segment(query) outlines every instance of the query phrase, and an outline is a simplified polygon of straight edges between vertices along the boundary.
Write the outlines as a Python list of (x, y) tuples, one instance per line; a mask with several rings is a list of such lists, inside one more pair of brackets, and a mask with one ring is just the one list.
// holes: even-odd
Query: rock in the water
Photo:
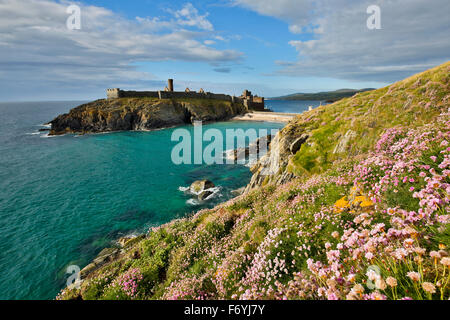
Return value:
[(206, 191), (202, 191), (198, 196), (198, 198), (201, 202), (202, 201), (206, 200), (209, 196), (213, 194), (213, 192), (208, 190), (204, 190)]
[(202, 201), (206, 199), (215, 192), (209, 190), (215, 187), (214, 183), (208, 180), (199, 180), (191, 184), (190, 188), (190, 192), (196, 195), (197, 195), (199, 200)]
[(204, 191), (215, 187), (214, 183), (208, 180), (198, 180), (191, 184), (190, 188), (190, 192), (195, 194), (199, 194)]

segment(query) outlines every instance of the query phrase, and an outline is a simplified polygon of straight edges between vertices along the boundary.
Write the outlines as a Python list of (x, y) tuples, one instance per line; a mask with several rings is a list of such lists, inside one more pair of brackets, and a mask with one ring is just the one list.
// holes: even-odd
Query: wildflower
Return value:
[(443, 258), (442, 258), (440, 262), (445, 266), (450, 267), (450, 259), (449, 257), (445, 257)]
[(440, 252), (435, 251), (431, 251), (430, 253), (430, 257), (434, 258), (435, 260), (440, 258), (441, 257), (439, 253)]
[(368, 251), (365, 255), (365, 257), (369, 260), (373, 259), (374, 257), (373, 253), (369, 252)]
[(379, 279), (379, 275), (373, 270), (368, 270), (366, 274), (369, 280), (374, 281), (378, 279)]
[(380, 293), (376, 291), (377, 292), (373, 292), (370, 296), (370, 299), (373, 300), (386, 300), (386, 296), (385, 296)]
[(376, 280), (375, 283), (376, 288), (381, 290), (385, 290), (387, 286), (386, 287), (386, 282), (381, 278), (380, 278)]
[(416, 272), (408, 272), (407, 275), (411, 280), (415, 281), (419, 281), (420, 279), (420, 274)]
[(424, 282), (422, 285), (422, 288), (428, 293), (434, 293), (436, 292), (436, 288), (432, 283), (428, 282)]
[(419, 247), (415, 247), (417, 248), (414, 248), (414, 250), (417, 254), (422, 255), (424, 255), (426, 251), (425, 249)]
[(440, 243), (439, 245), (439, 249), (441, 250), (445, 250), (446, 248), (445, 244)]
[(339, 237), (339, 233), (337, 231), (333, 231), (335, 232), (332, 232), (331, 236), (336, 239)]
[(342, 212), (344, 209), (349, 207), (349, 203), (346, 199), (345, 195), (344, 197), (338, 200), (335, 204), (335, 212)]
[(350, 282), (354, 282), (356, 277), (356, 275), (354, 274), (349, 274), (346, 279), (346, 280)]
[(389, 277), (386, 279), (386, 283), (391, 287), (394, 287), (398, 285), (396, 284), (398, 284), (396, 279), (393, 277)]
[(360, 284), (356, 284), (352, 289), (353, 292), (357, 294), (361, 294), (364, 293), (364, 287)]
[(336, 280), (334, 279), (328, 279), (326, 282), (329, 287), (331, 288), (335, 288), (337, 283), (336, 284)]
[(404, 245), (405, 247), (409, 247), (413, 245), (414, 241), (414, 240), (409, 238), (404, 241)]

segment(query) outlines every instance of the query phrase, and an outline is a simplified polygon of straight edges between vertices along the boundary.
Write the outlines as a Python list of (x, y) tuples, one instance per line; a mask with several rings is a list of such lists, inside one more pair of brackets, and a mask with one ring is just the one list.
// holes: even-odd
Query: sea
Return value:
[(276, 100), (275, 100), (265, 100), (265, 107), (275, 112), (290, 113), (302, 113), (308, 110), (310, 106), (314, 108), (319, 107), (317, 106), (328, 104), (324, 101), (311, 101), (307, 100), (303, 101)]

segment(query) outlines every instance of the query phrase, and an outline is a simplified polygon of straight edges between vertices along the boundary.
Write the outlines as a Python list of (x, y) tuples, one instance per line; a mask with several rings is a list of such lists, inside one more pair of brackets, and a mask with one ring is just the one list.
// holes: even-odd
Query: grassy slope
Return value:
[[(385, 88), (361, 94), (304, 114), (283, 130), (302, 132), (307, 129), (312, 137), (292, 159), (289, 168), (302, 177), (282, 186), (268, 185), (209, 210), (201, 211), (191, 218), (178, 220), (151, 231), (145, 239), (128, 244), (121, 258), (93, 273), (83, 282), (81, 290), (67, 289), (59, 297), (65, 299), (80, 297), (87, 299), (198, 299), (204, 298), (283, 299), (398, 299), (406, 297), (417, 299), (449, 299), (449, 261), (446, 257), (450, 243), (448, 195), (449, 189), (449, 116), (448, 111), (450, 95), (449, 84), (450, 62), (441, 66)], [(356, 133), (342, 153), (333, 154), (336, 144), (350, 129)], [(380, 276), (368, 272), (371, 265)]]
[[(320, 107), (311, 112), (302, 114), (291, 127), (302, 127), (312, 135), (307, 144), (303, 145), (301, 149), (291, 163), (291, 169), (299, 175), (305, 171), (314, 172), (320, 172), (329, 167), (335, 160), (364, 153), (371, 149), (383, 130), (397, 125), (417, 127), (430, 122), (440, 113), (443, 107), (449, 105), (448, 97), (450, 90), (450, 62), (446, 64), (416, 75), (387, 87), (372, 91), (358, 94), (352, 98), (347, 98), (330, 105)], [(344, 154), (333, 154), (334, 149), (339, 141), (349, 130), (355, 131), (355, 136), (350, 140)], [(447, 95), (447, 101), (443, 100)]]

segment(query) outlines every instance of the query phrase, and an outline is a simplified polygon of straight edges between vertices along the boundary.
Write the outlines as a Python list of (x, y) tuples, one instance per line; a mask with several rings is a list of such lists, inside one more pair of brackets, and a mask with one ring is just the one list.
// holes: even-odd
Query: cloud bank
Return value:
[(216, 64), (239, 61), (243, 53), (233, 50), (217, 50), (204, 41), (205, 37), (214, 37), (213, 26), (207, 18), (207, 14), (202, 14), (190, 3), (171, 13), (173, 17), (166, 20), (155, 17), (140, 17), (130, 20), (104, 8), (79, 4), (81, 11), (81, 30), (69, 30), (66, 26), (66, 21), (69, 16), (65, 9), (73, 2), (57, 2), (46, 0), (0, 0), (0, 82), (2, 100), (10, 96), (26, 95), (25, 87), (36, 91), (36, 97), (39, 98), (39, 91), (54, 86), (55, 91), (70, 90), (82, 90), (86, 93), (91, 92), (98, 92), (99, 87), (103, 88), (108, 85), (125, 85), (130, 84), (155, 85), (153, 74), (138, 71), (133, 64), (144, 61), (164, 61), (169, 60), (212, 63)]
[[(432, 0), (428, 1), (418, 0), (353, 1), (347, 0), (282, 0), (278, 1), (266, 0), (236, 0), (234, 3), (262, 14), (280, 19), (288, 23), (293, 40), (288, 43), (298, 51), (298, 61), (276, 61), (281, 68), (276, 74), (295, 76), (309, 76), (330, 77), (347, 80), (392, 82), (449, 60), (450, 56), (450, 21), (448, 17), (450, 10), (450, 0)], [(381, 30), (368, 30), (366, 22), (369, 15), (366, 11), (369, 5), (378, 5), (381, 10)], [(309, 35), (305, 40), (301, 36)]]

